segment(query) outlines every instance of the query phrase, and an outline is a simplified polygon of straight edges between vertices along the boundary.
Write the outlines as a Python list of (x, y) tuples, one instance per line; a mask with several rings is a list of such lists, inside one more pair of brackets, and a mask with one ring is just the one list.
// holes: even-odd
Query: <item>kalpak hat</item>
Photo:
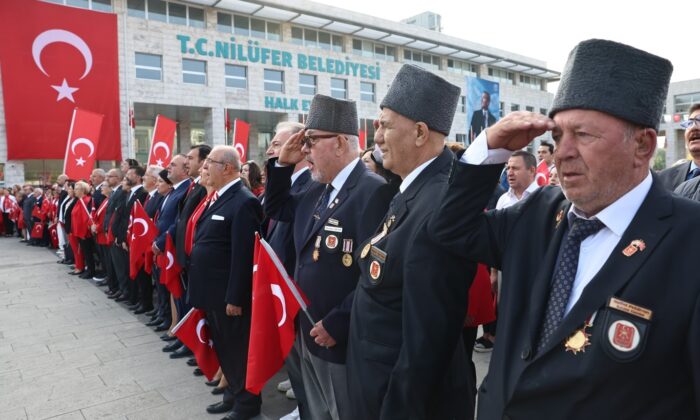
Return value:
[(600, 111), (644, 127), (649, 127), (658, 130), (666, 99), (673, 66), (668, 60), (624, 44), (606, 40), (592, 39), (581, 42), (571, 51), (549, 114), (550, 118), (558, 112), (569, 109), (584, 109)]
[(338, 99), (323, 95), (317, 94), (313, 97), (310, 107), (308, 117), (306, 121), (306, 129), (314, 129), (357, 136), (359, 132), (358, 129), (358, 121), (356, 103), (353, 101)]
[(405, 64), (400, 69), (380, 105), (382, 109), (386, 107), (416, 122), (423, 122), (432, 130), (449, 135), (461, 91), (459, 87), (452, 84), (440, 77), (418, 66), (410, 64)]

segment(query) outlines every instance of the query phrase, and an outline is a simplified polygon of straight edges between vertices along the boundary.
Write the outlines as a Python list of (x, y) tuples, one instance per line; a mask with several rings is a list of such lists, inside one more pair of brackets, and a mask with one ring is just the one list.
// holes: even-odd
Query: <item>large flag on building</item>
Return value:
[(254, 394), (259, 394), (265, 384), (283, 365), (284, 361), (292, 347), (295, 339), (294, 320), (300, 309), (306, 310), (306, 304), (301, 293), (287, 274), (282, 264), (270, 246), (256, 234), (256, 240), (254, 258), (251, 326), (246, 377), (246, 389)]
[(76, 108), (75, 107), (71, 120), (67, 143), (65, 145), (65, 153), (63, 173), (67, 175), (69, 179), (78, 180), (88, 180), (93, 170), (96, 159), (96, 150), (99, 146), (101, 129), (104, 119), (104, 115)]
[(161, 167), (167, 167), (171, 160), (174, 143), (176, 127), (176, 122), (161, 115), (157, 115), (151, 143), (151, 147), (148, 160), (148, 165), (153, 165)]
[(53, 4), (35, 0), (1, 0), (0, 8), (0, 56), (7, 137), (7, 159), (64, 159), (66, 135), (69, 131), (74, 108), (86, 109), (104, 115), (102, 134), (94, 155), (98, 160), (121, 160), (117, 33), (117, 15)]
[(211, 340), (205, 314), (203, 310), (192, 308), (172, 330), (173, 334), (188, 348), (193, 352), (198, 365), (207, 378), (211, 381), (218, 370), (219, 362)]
[(536, 169), (536, 176), (535, 180), (536, 180), (538, 186), (545, 186), (549, 184), (550, 173), (549, 168), (546, 161), (542, 160), (538, 165)]
[(147, 249), (151, 247), (153, 242), (158, 234), (158, 229), (152, 221), (139, 201), (137, 199), (132, 208), (132, 219), (130, 235), (128, 239), (129, 245), (130, 277), (133, 280), (144, 265)]
[(249, 132), (250, 128), (249, 124), (239, 119), (235, 119), (233, 129), (233, 144), (236, 149), (240, 155), (241, 163), (246, 162)]

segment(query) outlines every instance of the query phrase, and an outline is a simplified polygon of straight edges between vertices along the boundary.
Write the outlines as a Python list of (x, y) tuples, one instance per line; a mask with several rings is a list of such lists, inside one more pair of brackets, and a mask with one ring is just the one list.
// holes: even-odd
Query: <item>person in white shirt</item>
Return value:
[(506, 208), (528, 197), (534, 191), (538, 188), (535, 178), (536, 170), (536, 159), (531, 153), (519, 150), (513, 153), (509, 159), (506, 167), (507, 179), (510, 189), (500, 197), (495, 208), (500, 209)]

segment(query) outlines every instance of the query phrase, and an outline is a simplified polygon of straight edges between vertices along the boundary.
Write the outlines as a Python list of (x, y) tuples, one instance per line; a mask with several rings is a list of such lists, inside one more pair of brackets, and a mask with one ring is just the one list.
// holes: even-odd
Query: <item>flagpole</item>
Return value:
[(302, 310), (312, 325), (315, 325), (316, 323), (311, 316), (309, 312), (305, 301), (301, 297), (295, 285), (289, 277), (286, 270), (274, 251), (268, 243), (262, 238), (260, 238), (260, 242), (266, 250), (275, 265), (277, 269), (282, 275), (285, 282), (288, 287), (299, 304)]

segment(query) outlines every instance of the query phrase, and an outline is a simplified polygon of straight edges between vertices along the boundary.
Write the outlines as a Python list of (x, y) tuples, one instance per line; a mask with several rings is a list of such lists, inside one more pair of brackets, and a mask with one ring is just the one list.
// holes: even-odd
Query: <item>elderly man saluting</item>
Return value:
[[(672, 68), (670, 61), (631, 47), (606, 40), (588, 40), (579, 44), (570, 55), (548, 117), (529, 113), (512, 113), (484, 132), (462, 157), (432, 228), (436, 236), (461, 254), (503, 270), (502, 292), (499, 308), (499, 334), (487, 376), (479, 391), (478, 419), (487, 419), (697, 419), (700, 413), (700, 295), (694, 239), (700, 236), (699, 204), (670, 195), (648, 168), (656, 147), (658, 127), (667, 94)], [(555, 161), (562, 188), (543, 187), (524, 201), (502, 211), (482, 213), (508, 154), (521, 148), (549, 129), (556, 143)]]

